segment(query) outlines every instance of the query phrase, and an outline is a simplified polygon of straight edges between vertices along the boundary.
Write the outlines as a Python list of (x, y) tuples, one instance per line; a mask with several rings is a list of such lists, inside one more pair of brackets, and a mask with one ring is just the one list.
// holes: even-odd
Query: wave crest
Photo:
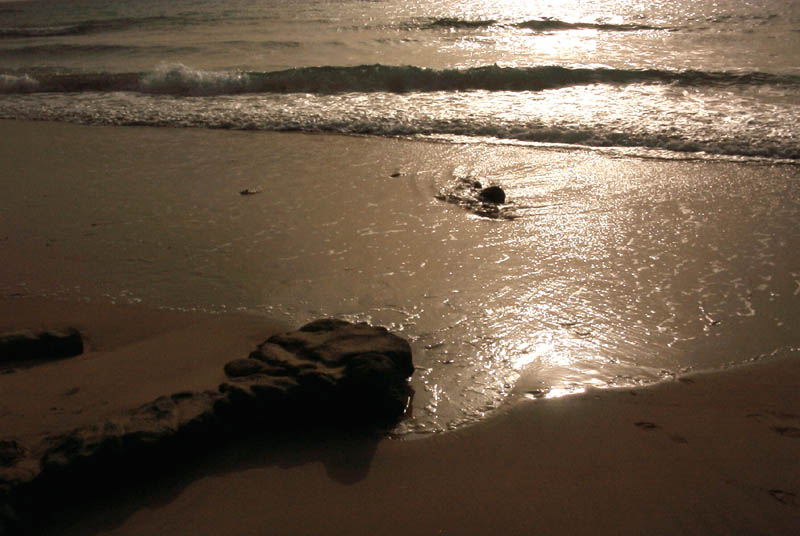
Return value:
[(26, 74), (21, 76), (10, 75), (6, 74), (0, 74), (0, 94), (5, 93), (27, 93), (36, 91), (39, 87), (39, 82), (33, 78)]
[(138, 84), (138, 90), (148, 93), (187, 95), (218, 95), (250, 92), (251, 75), (242, 72), (208, 71), (194, 69), (181, 64), (161, 65), (155, 71), (142, 77)]
[(568, 22), (548, 17), (507, 24), (493, 19), (463, 19), (446, 17), (435, 19), (422, 27), (429, 29), (444, 28), (469, 29), (482, 28), (494, 26), (503, 26), (538, 31), (582, 30), (587, 29), (602, 31), (615, 32), (653, 30), (670, 30), (670, 28), (648, 25), (624, 23), (618, 24), (598, 22)]
[(518, 28), (540, 31), (575, 30), (589, 29), (603, 31), (616, 31), (620, 32), (629, 31), (658, 30), (665, 30), (670, 28), (659, 27), (650, 25), (630, 24), (621, 24), (599, 23), (580, 22), (572, 23), (550, 18), (530, 20), (513, 25)]
[(495, 25), (498, 21), (493, 19), (485, 20), (470, 20), (446, 17), (447, 18), (442, 18), (436, 19), (424, 26), (426, 28), (432, 29), (433, 28), (478, 28), (487, 27)]
[[(214, 71), (197, 70), (181, 64), (161, 65), (151, 73), (124, 73), (46, 74), (31, 76), (39, 82), (37, 90), (46, 92), (107, 91), (126, 91), (178, 95), (217, 95), (251, 93), (308, 93), (329, 94), (353, 92), (390, 92), (394, 93), (480, 90), (491, 91), (536, 91), (581, 85), (654, 83), (693, 86), (747, 86), (775, 85), (800, 87), (800, 75), (753, 72), (733, 72), (681, 71), (596, 68), (571, 68), (556, 66), (544, 66), (523, 68), (488, 66), (465, 69), (438, 70), (409, 66), (366, 65), (347, 67), (328, 66), (299, 68), (270, 72)], [(20, 90), (30, 91), (27, 86)]]

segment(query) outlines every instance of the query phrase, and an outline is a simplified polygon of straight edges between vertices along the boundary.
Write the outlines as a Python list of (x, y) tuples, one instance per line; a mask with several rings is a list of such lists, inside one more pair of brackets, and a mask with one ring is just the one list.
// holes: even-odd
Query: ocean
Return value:
[[(646, 384), (690, 370), (714, 369), (795, 350), (800, 342), (800, 235), (796, 223), (800, 214), (800, 0), (591, 1), (209, 0), (51, 0), (0, 3), (0, 119), (54, 122), (55, 146), (31, 132), (4, 145), (1, 246), (9, 259), (30, 250), (46, 269), (29, 265), (7, 268), (0, 284), (3, 293), (131, 303), (224, 314), (231, 311), (282, 316), (295, 325), (323, 314), (386, 325), (411, 340), (418, 366), (412, 416), (398, 427), (398, 434), (432, 434), (482, 419), (510, 399), (552, 397), (591, 389)], [(498, 212), (474, 212), (465, 181), (501, 185), (509, 200)], [(35, 194), (47, 175), (48, 200)], [(69, 218), (55, 207), (69, 199)]]

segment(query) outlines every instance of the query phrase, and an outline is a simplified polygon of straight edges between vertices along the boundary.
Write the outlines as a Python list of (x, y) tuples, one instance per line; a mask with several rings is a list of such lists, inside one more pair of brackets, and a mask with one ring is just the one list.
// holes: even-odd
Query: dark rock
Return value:
[(515, 219), (517, 216), (512, 207), (504, 206), (506, 202), (506, 196), (504, 190), (499, 186), (489, 186), (484, 189), (480, 182), (467, 177), (457, 179), (454, 183), (443, 189), (436, 195), (436, 199), (461, 206), (479, 216), (494, 219)]
[[(327, 318), (323, 319), (318, 319), (304, 325), (297, 331), (304, 332), (327, 332), (332, 331), (338, 328), (344, 328), (353, 324), (343, 320), (331, 318)], [(295, 332), (291, 332), (284, 335), (290, 335)], [(271, 337), (275, 339), (275, 336)]]
[(248, 189), (250, 188), (242, 190), (239, 191), (240, 195), (244, 196), (253, 195), (261, 193), (261, 190), (253, 189)]
[(396, 418), (403, 414), (406, 409), (408, 392), (403, 382), (405, 378), (399, 373), (395, 362), (388, 356), (380, 354), (365, 353), (354, 357), (347, 363), (345, 376), (342, 380), (342, 384), (348, 405), (347, 412), (365, 411), (370, 419), (382, 420)]
[(83, 353), (84, 346), (82, 337), (79, 331), (73, 328), (68, 329), (47, 331), (36, 333), (25, 331), (0, 335), (0, 363), (17, 360), (52, 359), (77, 356)]
[(20, 443), (15, 440), (0, 440), (0, 466), (9, 467), (14, 465), (25, 456), (26, 450)]
[(478, 195), (478, 199), (484, 202), (499, 204), (505, 203), (505, 198), (506, 198), (504, 190), (498, 186), (490, 186), (481, 190)]
[(0, 535), (13, 534), (21, 531), (19, 525), (19, 518), (13, 504), (14, 500), (12, 487), (9, 485), (0, 481)]
[(185, 391), (158, 398), (115, 418), (46, 438), (36, 448), (26, 448), (13, 439), (0, 440), (0, 528), (17, 526), (17, 506), (60, 501), (76, 490), (75, 483), (101, 490), (125, 477), (139, 477), (173, 465), (193, 452), (209, 448), (231, 434), (253, 434), (287, 425), (331, 424), (370, 429), (394, 424), (405, 412), (411, 394), (407, 380), (414, 370), (409, 343), (382, 328), (331, 319), (324, 319), (307, 324), (298, 330), (270, 337), (246, 358), (233, 360), (224, 365), (224, 370), (229, 379), (215, 391)]
[(257, 360), (247, 358), (249, 359), (239, 359), (228, 362), (224, 367), (224, 371), (228, 377), (235, 377), (246, 376), (260, 372), (264, 367), (264, 363)]
[[(385, 424), (401, 417), (407, 405), (410, 392), (407, 381), (414, 371), (410, 347), (406, 341), (388, 332), (385, 328), (347, 322), (335, 319), (320, 319), (307, 324), (296, 331), (274, 335), (261, 344), (246, 360), (235, 360), (225, 366), (238, 370), (252, 369), (253, 373), (234, 376), (236, 383), (222, 384), (220, 391), (227, 394), (229, 406), (253, 406), (277, 400), (302, 406), (305, 413), (312, 412), (329, 419), (333, 413), (339, 413), (335, 420), (351, 423), (381, 422)], [(251, 361), (260, 362), (267, 366), (259, 367)], [(283, 384), (275, 382), (282, 377)]]

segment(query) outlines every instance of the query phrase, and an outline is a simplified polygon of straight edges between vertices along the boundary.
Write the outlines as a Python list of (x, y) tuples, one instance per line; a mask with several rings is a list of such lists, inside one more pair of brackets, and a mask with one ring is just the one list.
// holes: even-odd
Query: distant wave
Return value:
[(16, 38), (80, 35), (93, 33), (115, 31), (138, 25), (151, 24), (155, 22), (168, 22), (173, 19), (165, 17), (147, 17), (143, 18), (123, 18), (83, 21), (70, 24), (47, 26), (34, 26), (0, 27), (0, 38)]
[(0, 38), (30, 38), (60, 36), (81, 35), (119, 31), (134, 27), (148, 26), (153, 27), (169, 27), (173, 26), (182, 27), (208, 23), (217, 20), (213, 18), (151, 16), (149, 17), (130, 17), (88, 20), (66, 24), (47, 26), (36, 26), (26, 25), (6, 27), (0, 27)]
[(52, 56), (74, 54), (91, 54), (109, 52), (113, 53), (120, 52), (125, 52), (135, 48), (123, 45), (99, 44), (89, 44), (85, 45), (73, 44), (49, 44), (47, 45), (37, 45), (21, 47), (0, 49), (0, 58), (4, 57), (11, 58), (29, 56)]
[(36, 37), (74, 35), (84, 33), (84, 28), (80, 25), (61, 25), (59, 26), (32, 26), (10, 27), (0, 27), (0, 38), (13, 38)]
[(800, 86), (800, 75), (774, 74), (758, 72), (712, 72), (688, 70), (682, 71), (594, 68), (569, 68), (558, 66), (519, 68), (492, 66), (464, 69), (435, 70), (411, 66), (366, 65), (349, 67), (308, 67), (270, 72), (204, 71), (177, 64), (162, 66), (150, 73), (29, 74), (37, 83), (36, 87), (4, 89), (5, 93), (28, 91), (53, 92), (101, 91), (128, 91), (172, 95), (201, 96), (252, 93), (312, 93), (327, 94), (353, 92), (420, 92), (477, 90), (494, 91), (534, 91), (579, 85), (606, 84), (656, 83), (695, 86), (752, 86), (769, 85)]
[(229, 46), (249, 46), (254, 44), (262, 48), (270, 49), (283, 48), (298, 48), (303, 45), (298, 41), (296, 41), (263, 40), (263, 41), (254, 42), (242, 40), (237, 40), (235, 41), (229, 41), (219, 42), (218, 45)]
[(8, 48), (0, 48), (0, 58), (13, 59), (34, 57), (35, 60), (44, 57), (50, 57), (55, 58), (67, 56), (101, 54), (134, 54), (138, 53), (159, 54), (191, 52), (196, 50), (190, 47), (150, 46), (139, 46), (108, 44), (75, 44), (56, 43), (52, 44), (36, 45)]
[(602, 31), (618, 31), (661, 30), (669, 28), (648, 25), (634, 24), (616, 24), (593, 22), (577, 22), (573, 23), (551, 18), (535, 19), (517, 23), (509, 24), (500, 23), (495, 19), (481, 20), (475, 20), (452, 18), (440, 18), (428, 23), (423, 27), (431, 29), (436, 28), (463, 28), (468, 29), (495, 26), (507, 26), (538, 31), (548, 31), (590, 29)]
[(497, 21), (492, 19), (488, 20), (468, 20), (453, 18), (438, 18), (424, 26), (428, 28), (478, 28), (491, 26), (497, 24)]
[(705, 19), (706, 22), (715, 23), (725, 23), (732, 22), (736, 23), (741, 22), (753, 21), (761, 23), (767, 23), (781, 17), (777, 13), (767, 13), (765, 14), (725, 14), (712, 16)]
[(542, 19), (531, 20), (515, 24), (514, 26), (520, 28), (541, 31), (570, 30), (577, 29), (590, 29), (604, 31), (616, 31), (620, 32), (629, 31), (656, 30), (669, 29), (667, 28), (648, 25), (632, 24), (618, 24), (581, 22), (571, 23), (555, 19), (547, 18)]

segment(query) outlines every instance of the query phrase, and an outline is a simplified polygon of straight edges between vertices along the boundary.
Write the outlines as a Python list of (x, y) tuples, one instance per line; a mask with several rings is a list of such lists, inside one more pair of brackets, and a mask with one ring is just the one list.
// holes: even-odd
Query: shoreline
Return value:
[[(382, 440), (304, 432), (297, 437), (256, 439), (225, 445), (158, 479), (92, 503), (54, 522), (53, 534), (263, 534), (266, 526), (275, 534), (482, 534), (499, 529), (508, 534), (547, 534), (562, 532), (581, 534), (782, 534), (800, 528), (800, 392), (800, 358), (790, 354), (720, 371), (695, 373), (646, 387), (600, 390), (555, 399), (515, 402), (478, 424), (412, 441)], [(153, 311), (138, 307), (14, 298), (0, 300), (0, 329), (77, 327), (87, 334), (90, 348), (82, 355), (0, 375), (3, 394), (0, 430), (23, 441), (109, 415), (141, 400), (183, 389), (212, 387), (222, 363), (247, 351), (275, 331), (295, 328), (261, 317)]]
[[(0, 130), (6, 133), (7, 189), (0, 232), (0, 250), (7, 260), (0, 284), (5, 293), (216, 312), (245, 311), (281, 318), (295, 327), (322, 316), (371, 321), (407, 333), (422, 370), (414, 381), (419, 411), (406, 423), (408, 431), (424, 433), (479, 419), (499, 405), (521, 373), (519, 393), (571, 390), (590, 385), (638, 384), (690, 368), (710, 368), (796, 345), (800, 324), (796, 298), (797, 170), (718, 162), (648, 161), (580, 151), (560, 152), (541, 148), (421, 143), (407, 140), (292, 133), (213, 131), (194, 129), (105, 127), (0, 120)], [(505, 188), (513, 220), (497, 221), (435, 198), (469, 175)]]
[[(216, 388), (223, 379), (222, 363), (245, 356), (267, 337), (323, 316), (371, 321), (413, 338), (419, 414), (440, 397), (425, 386), (447, 387), (428, 415), (448, 424), (447, 403), (470, 392), (499, 403), (470, 405), (480, 422), (410, 440), (380, 439), (307, 429), (226, 442), (142, 478), (95, 490), (96, 497), (57, 506), (42, 534), (489, 534), (786, 534), (800, 528), (800, 420), (797, 294), (794, 172), (723, 163), (647, 162), (588, 154), (421, 144), (400, 140), (352, 139), (327, 135), (222, 133), (193, 130), (119, 129), (107, 137), (107, 128), (0, 121), (9, 136), (9, 196), (4, 206), (0, 245), (7, 254), (4, 293), (53, 297), (0, 297), (0, 332), (76, 327), (88, 337), (86, 354), (0, 375), (0, 436), (24, 443), (102, 421), (169, 393)], [(595, 389), (561, 398), (524, 400), (522, 393), (559, 385), (576, 374), (563, 366), (585, 357), (581, 370), (605, 380), (641, 376), (638, 357), (673, 352), (647, 373), (754, 358), (776, 349), (794, 349), (758, 362), (633, 388)], [(433, 197), (452, 177), (470, 174), (502, 180), (531, 217), (519, 219), (520, 233), (464, 214), (462, 207), (443, 205)], [(537, 269), (545, 272), (508, 293), (503, 289), (509, 276)], [(530, 359), (512, 389), (497, 366), (516, 379), (515, 359)], [(241, 188), (261, 189), (266, 195), (243, 199)], [(581, 255), (607, 262), (585, 267)], [(529, 238), (508, 249), (508, 237)], [(607, 343), (599, 361), (595, 341)], [(318, 233), (315, 220), (333, 225)], [(577, 289), (588, 301), (571, 302)], [(730, 271), (708, 272), (719, 263)]]

